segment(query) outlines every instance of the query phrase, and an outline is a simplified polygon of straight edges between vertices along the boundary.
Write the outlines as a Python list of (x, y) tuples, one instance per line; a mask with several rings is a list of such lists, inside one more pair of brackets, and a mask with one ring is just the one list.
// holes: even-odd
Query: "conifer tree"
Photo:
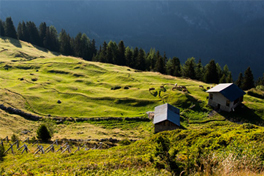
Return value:
[(3, 21), (0, 19), (0, 36), (5, 36), (5, 31), (4, 26), (5, 26)]
[(196, 75), (195, 74), (195, 69), (196, 65), (195, 62), (195, 58), (191, 57), (193, 58), (188, 58), (183, 67), (183, 76), (188, 78), (195, 79)]
[(29, 21), (29, 22), (26, 23), (26, 30), (28, 31), (29, 37), (29, 42), (35, 45), (41, 46), (41, 43), (39, 33), (37, 28), (34, 22)]
[(219, 81), (219, 83), (227, 83), (226, 79), (226, 75), (224, 74), (222, 74), (222, 76)]
[(60, 52), (64, 55), (71, 55), (75, 54), (73, 52), (73, 48), (71, 44), (71, 38), (69, 34), (68, 35), (64, 29), (63, 28), (59, 35), (60, 48)]
[(254, 79), (253, 74), (250, 68), (251, 67), (248, 67), (245, 72), (244, 74), (244, 78), (242, 84), (242, 88), (245, 90), (251, 89), (251, 88), (255, 87), (254, 84)]
[(143, 70), (145, 70), (145, 52), (141, 47), (138, 54), (138, 55), (136, 59), (136, 69)]
[(21, 40), (25, 41), (30, 42), (30, 36), (26, 26), (26, 24), (23, 20), (22, 23), (22, 36)]
[(219, 78), (216, 65), (214, 60), (211, 60), (208, 65), (207, 65), (205, 69), (205, 73), (204, 78), (205, 82), (210, 83), (219, 83)]
[(136, 68), (136, 61), (139, 53), (138, 48), (139, 47), (135, 47), (133, 54), (132, 61), (132, 65), (133, 63), (132, 68)]
[(130, 67), (132, 67), (133, 63), (132, 64), (133, 51), (132, 53), (133, 50), (128, 47), (126, 47), (125, 53), (126, 65)]
[(114, 61), (113, 62), (114, 55), (111, 47), (109, 45), (107, 48), (106, 61), (108, 63), (113, 63)]
[(7, 17), (6, 20), (5, 25), (5, 29), (4, 27), (5, 31), (5, 36), (10, 37), (16, 39), (18, 38), (17, 35), (13, 22), (11, 17)]
[(237, 80), (235, 81), (237, 82), (235, 82), (238, 87), (242, 88), (243, 79), (244, 79), (243, 75), (240, 71), (240, 73)]
[(196, 79), (202, 81), (204, 77), (204, 70), (203, 66), (201, 62), (201, 59), (199, 59), (198, 63), (195, 69), (195, 73)]
[(125, 54), (125, 46), (123, 41), (121, 40), (118, 45), (118, 49), (117, 62), (116, 64), (121, 65), (126, 65)]
[(44, 46), (44, 40), (46, 36), (46, 34), (47, 26), (45, 22), (43, 22), (39, 25), (39, 29), (40, 43), (41, 43), (40, 46)]
[(155, 49), (151, 48), (147, 55), (146, 60), (146, 66), (147, 68), (145, 69), (152, 71), (155, 69), (156, 59), (156, 53)]
[(92, 58), (96, 55), (97, 51), (96, 46), (94, 38), (91, 43), (89, 51), (90, 57), (88, 58), (91, 58), (92, 61)]
[(156, 56), (157, 58), (155, 66), (155, 71), (159, 72), (163, 74), (165, 73), (165, 67), (164, 58), (160, 56), (159, 52), (158, 50)]
[(22, 24), (20, 21), (17, 28), (17, 35), (19, 40), (23, 40), (24, 36), (23, 37)]

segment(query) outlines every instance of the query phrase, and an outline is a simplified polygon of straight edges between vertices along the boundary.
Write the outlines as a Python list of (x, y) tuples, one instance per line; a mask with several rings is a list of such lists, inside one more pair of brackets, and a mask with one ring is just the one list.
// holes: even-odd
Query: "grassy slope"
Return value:
[[(246, 95), (243, 102), (245, 107), (237, 112), (230, 113), (210, 114), (211, 109), (207, 105), (207, 94), (199, 85), (206, 87), (210, 85), (196, 81), (168, 76), (150, 72), (139, 72), (130, 68), (94, 62), (89, 62), (76, 58), (61, 56), (33, 46), (27, 43), (14, 40), (9, 41), (0, 38), (0, 103), (6, 105), (44, 116), (49, 115), (67, 117), (127, 117), (144, 116), (146, 111), (153, 111), (155, 106), (168, 102), (181, 109), (181, 122), (188, 130), (165, 133), (169, 136), (177, 136), (184, 133), (185, 136), (198, 134), (204, 130), (213, 129), (220, 134), (225, 132), (221, 131), (222, 126), (232, 131), (236, 125), (228, 121), (218, 124), (219, 128), (206, 124), (215, 124), (219, 121), (227, 120), (249, 122), (263, 125), (264, 113), (263, 106), (264, 100), (259, 98)], [(14, 155), (8, 155), (1, 166), (9, 172), (13, 170), (22, 171), (31, 170), (50, 173), (57, 171), (62, 173), (65, 168), (69, 172), (89, 172), (88, 168), (92, 167), (91, 172), (99, 172), (103, 167), (103, 163), (115, 163), (110, 168), (109, 172), (116, 174), (115, 172), (126, 172), (132, 174), (167, 174), (165, 170), (157, 171), (149, 161), (149, 156), (153, 151), (152, 141), (159, 135), (155, 135), (149, 140), (138, 142), (127, 147), (115, 148), (108, 150), (83, 152), (68, 155), (49, 154), (44, 157)], [(140, 139), (152, 136), (153, 127), (152, 122), (120, 122), (112, 121), (105, 123), (76, 123), (70, 122), (53, 126), (55, 130), (54, 139), (71, 138), (76, 139), (99, 138), (106, 138), (110, 137), (122, 139)], [(36, 129), (40, 122), (33, 122), (16, 115), (8, 114), (0, 109), (0, 138), (16, 133), (21, 138), (31, 137), (35, 135)], [(180, 91), (170, 91), (175, 83), (187, 86), (188, 94)], [(174, 143), (180, 143), (172, 148), (185, 147), (186, 140), (169, 138)], [(26, 129), (32, 132), (25, 135), (20, 134)], [(215, 141), (212, 137), (208, 145), (213, 145)], [(121, 89), (111, 90), (114, 86), (121, 86)], [(161, 84), (166, 86), (164, 92), (160, 88)], [(15, 158), (17, 165), (9, 164)], [(259, 128), (257, 133), (263, 134), (263, 129)], [(79, 162), (83, 163), (79, 166), (71, 164)], [(19, 165), (23, 165), (22, 170), (16, 169)], [(124, 167), (120, 165), (120, 161), (125, 162)], [(150, 87), (157, 89), (149, 92)], [(246, 140), (246, 134), (240, 138)], [(47, 163), (40, 165), (37, 161)], [(59, 157), (53, 161), (54, 156)], [(61, 100), (61, 104), (56, 103)], [(50, 167), (51, 163), (55, 167)], [(190, 109), (193, 104), (194, 108)]]

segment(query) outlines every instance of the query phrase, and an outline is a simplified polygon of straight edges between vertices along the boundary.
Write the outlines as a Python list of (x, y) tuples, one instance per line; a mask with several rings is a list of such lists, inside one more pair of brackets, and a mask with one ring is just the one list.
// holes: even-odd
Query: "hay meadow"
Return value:
[[(28, 142), (30, 152), (22, 154), (15, 149), (15, 154), (7, 153), (0, 162), (0, 175), (173, 175), (259, 175), (263, 174), (264, 153), (263, 140), (264, 99), (254, 94), (246, 94), (244, 98), (243, 107), (237, 111), (229, 113), (215, 112), (207, 104), (207, 94), (205, 89), (198, 86), (208, 87), (215, 86), (197, 81), (165, 75), (154, 72), (143, 72), (131, 68), (96, 62), (84, 61), (83, 59), (65, 56), (37, 47), (25, 42), (7, 38), (0, 38), (0, 103), (6, 107), (15, 108), (27, 113), (42, 117), (41, 120), (35, 121), (26, 118), (20, 115), (0, 109), (0, 138), (10, 137), (15, 134), (20, 140), (31, 139), (36, 136), (36, 131), (39, 125), (45, 123), (52, 129), (53, 133), (52, 141), (58, 140), (62, 143), (72, 138), (75, 142), (71, 143), (72, 151), (85, 144), (89, 146), (98, 145), (98, 139), (114, 139), (118, 142), (104, 142), (102, 149), (91, 149), (68, 153), (50, 153), (34, 155), (34, 147)], [(155, 107), (165, 103), (170, 103), (180, 109), (182, 129), (154, 134), (154, 128), (151, 120), (136, 120), (135, 117), (139, 119), (148, 119), (146, 112), (153, 111)], [(172, 89), (175, 83), (187, 87), (188, 93)], [(11, 143), (4, 142), (5, 150)], [(42, 144), (45, 148), (51, 144)], [(98, 118), (102, 119), (100, 121), (92, 120)], [(148, 90), (153, 87), (156, 90)], [(264, 92), (257, 90), (260, 94)], [(81, 121), (77, 119), (87, 119)]]

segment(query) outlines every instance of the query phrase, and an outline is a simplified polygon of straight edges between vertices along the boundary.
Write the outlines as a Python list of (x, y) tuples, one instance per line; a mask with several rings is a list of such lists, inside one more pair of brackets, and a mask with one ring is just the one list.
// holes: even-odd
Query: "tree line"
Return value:
[[(63, 28), (59, 34), (54, 26), (47, 26), (45, 22), (41, 23), (38, 28), (33, 21), (23, 22), (25, 21), (19, 22), (16, 31), (11, 17), (7, 17), (5, 22), (0, 19), (0, 35), (25, 41), (52, 51), (59, 52), (64, 55), (80, 57), (88, 61), (95, 61), (125, 66), (144, 71), (153, 71), (178, 77), (190, 78), (208, 83), (228, 83), (233, 82), (232, 74), (227, 65), (222, 68), (219, 64), (212, 60), (204, 66), (203, 66), (200, 58), (197, 62), (193, 57), (186, 60), (182, 65), (179, 58), (175, 57), (171, 58), (167, 58), (166, 53), (160, 54), (160, 52), (152, 48), (147, 52), (144, 49), (136, 47), (134, 48), (126, 46), (122, 40), (118, 44), (114, 41), (106, 42), (99, 46), (99, 49), (97, 50), (94, 39), (90, 40), (85, 33), (78, 33), (75, 38), (71, 37)], [(258, 85), (264, 85), (264, 75), (255, 82), (250, 66), (245, 70), (244, 75), (240, 72), (238, 79), (234, 82), (242, 89), (247, 90)]]

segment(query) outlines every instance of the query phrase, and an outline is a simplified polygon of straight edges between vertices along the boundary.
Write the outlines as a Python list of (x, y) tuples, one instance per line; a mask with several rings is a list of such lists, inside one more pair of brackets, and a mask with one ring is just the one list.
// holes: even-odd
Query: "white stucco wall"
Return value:
[[(210, 93), (209, 96), (208, 104), (211, 106), (215, 107), (219, 106), (217, 105), (220, 104), (220, 109), (224, 111), (229, 111), (227, 112), (231, 111), (231, 107), (233, 107), (233, 102), (230, 102), (229, 108), (227, 105), (226, 107), (226, 102), (227, 98), (226, 98), (220, 93)], [(210, 94), (213, 94), (213, 99), (210, 99)]]

